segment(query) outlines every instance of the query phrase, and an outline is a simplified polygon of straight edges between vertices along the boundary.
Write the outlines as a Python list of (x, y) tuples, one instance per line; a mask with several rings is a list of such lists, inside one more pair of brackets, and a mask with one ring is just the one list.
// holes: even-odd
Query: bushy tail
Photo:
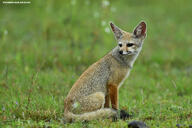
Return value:
[(110, 108), (101, 108), (103, 109), (99, 109), (95, 111), (85, 113), (81, 114), (74, 114), (71, 112), (66, 112), (64, 115), (65, 119), (67, 120), (64, 120), (68, 122), (73, 121), (82, 121), (86, 120), (87, 121), (101, 118), (105, 118), (110, 117), (116, 114), (116, 111)]

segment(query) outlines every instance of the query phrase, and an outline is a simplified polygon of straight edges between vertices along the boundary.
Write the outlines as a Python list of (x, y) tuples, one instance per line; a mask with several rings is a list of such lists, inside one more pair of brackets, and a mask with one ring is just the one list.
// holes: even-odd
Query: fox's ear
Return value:
[(113, 32), (117, 40), (121, 38), (123, 34), (122, 30), (115, 25), (111, 22), (110, 21), (110, 25)]
[(139, 23), (139, 24), (134, 30), (133, 34), (134, 34), (136, 38), (145, 37), (146, 35), (146, 23), (143, 21)]

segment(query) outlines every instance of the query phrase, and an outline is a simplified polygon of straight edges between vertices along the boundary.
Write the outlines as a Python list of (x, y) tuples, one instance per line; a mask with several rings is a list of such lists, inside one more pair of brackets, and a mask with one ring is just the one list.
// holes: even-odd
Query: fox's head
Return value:
[(131, 33), (125, 31), (121, 29), (112, 23), (110, 23), (111, 28), (114, 34), (118, 44), (119, 52), (120, 54), (125, 55), (130, 55), (137, 54), (141, 49), (144, 38), (145, 40), (146, 34), (146, 23), (142, 21), (142, 22), (138, 24), (140, 25), (137, 25), (133, 32)]

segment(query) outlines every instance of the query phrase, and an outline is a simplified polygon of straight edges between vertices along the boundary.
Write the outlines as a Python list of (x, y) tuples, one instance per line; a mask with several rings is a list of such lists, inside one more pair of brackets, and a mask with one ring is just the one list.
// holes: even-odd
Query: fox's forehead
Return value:
[(127, 42), (128, 40), (128, 42), (132, 41), (133, 37), (133, 34), (132, 33), (124, 32), (123, 36), (121, 40), (123, 42)]

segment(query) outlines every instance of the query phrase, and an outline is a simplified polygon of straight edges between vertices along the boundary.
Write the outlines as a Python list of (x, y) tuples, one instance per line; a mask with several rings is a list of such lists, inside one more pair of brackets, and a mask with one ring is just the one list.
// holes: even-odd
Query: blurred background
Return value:
[[(120, 106), (137, 113), (137, 118), (143, 118), (151, 114), (145, 114), (155, 111), (151, 104), (152, 103), (158, 107), (161, 101), (165, 104), (163, 112), (167, 113), (167, 107), (172, 107), (170, 104), (172, 103), (181, 107), (187, 112), (191, 111), (191, 107), (183, 107), (187, 104), (192, 104), (191, 94), (192, 88), (192, 56), (192, 13), (191, 0), (187, 0), (183, 1), (179, 0), (163, 0), (159, 1), (155, 0), (94, 0), (45, 0), (29, 0), (31, 4), (10, 4), (12, 5), (2, 4), (1, 0), (0, 9), (0, 107), (0, 119), (4, 120), (25, 119), (41, 120), (42, 119), (57, 119), (62, 117), (63, 107), (63, 101), (69, 90), (82, 72), (90, 65), (114, 48), (117, 44), (109, 25), (110, 20), (121, 28), (128, 32), (132, 32), (135, 26), (142, 20), (146, 21), (147, 25), (147, 36), (142, 51), (135, 64), (132, 73), (120, 91), (120, 97), (127, 97), (127, 100), (120, 98)], [(174, 113), (181, 110), (174, 106)], [(146, 103), (144, 107), (142, 103)], [(138, 112), (141, 108), (142, 112)], [(174, 116), (169, 117), (174, 119)], [(189, 119), (186, 116), (185, 120)]]

